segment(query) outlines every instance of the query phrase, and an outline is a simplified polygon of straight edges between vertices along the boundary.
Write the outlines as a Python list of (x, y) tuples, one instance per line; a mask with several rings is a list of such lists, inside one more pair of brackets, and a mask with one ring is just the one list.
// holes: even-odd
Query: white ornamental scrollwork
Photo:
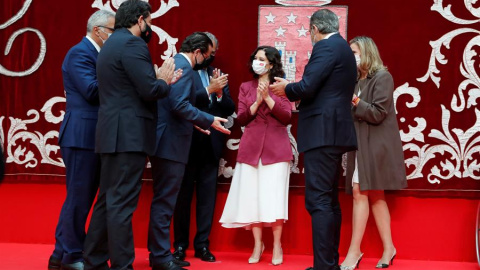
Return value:
[[(177, 52), (175, 45), (178, 41), (178, 39), (171, 36), (165, 31), (158, 26), (152, 25), (152, 29), (159, 37), (159, 45), (167, 41), (167, 48), (161, 57), (164, 60), (174, 56)], [(115, 0), (103, 2), (103, 0), (94, 0), (92, 7), (95, 8), (112, 11), (115, 12), (125, 0)], [(160, 17), (167, 13), (169, 10), (175, 7), (179, 7), (179, 2), (176, 0), (170, 0), (167, 2), (160, 0), (161, 4), (158, 10), (150, 14), (153, 19)], [(148, 0), (143, 0), (144, 2), (148, 2)]]
[(442, 65), (446, 65), (448, 61), (445, 57), (440, 51), (442, 45), (449, 49), (450, 47), (450, 43), (452, 39), (461, 34), (468, 33), (473, 33), (480, 34), (480, 31), (474, 29), (466, 28), (460, 28), (462, 29), (457, 29), (450, 32), (446, 34), (439, 39), (435, 41), (431, 41), (430, 44), (432, 48), (432, 51), (429, 63), (429, 67), (426, 74), (423, 77), (416, 79), (421, 82), (426, 82), (430, 78), (435, 84), (439, 89), (440, 85), (440, 77), (436, 75), (440, 73), (436, 65), (437, 60)]
[[(37, 148), (41, 156), (40, 162), (43, 163), (61, 167), (64, 167), (62, 158), (52, 159), (50, 156), (52, 152), (56, 153), (60, 147), (56, 144), (56, 140), (54, 140), (54, 144), (49, 144), (48, 141), (58, 138), (59, 133), (55, 130), (48, 131), (47, 133), (43, 134), (38, 131), (28, 131), (27, 125), (38, 122), (40, 118), (40, 113), (36, 110), (32, 109), (27, 112), (27, 116), (32, 118), (23, 120), (17, 118), (9, 117), (10, 121), (10, 127), (8, 131), (6, 140), (7, 142), (6, 152), (7, 156), (7, 163), (25, 164), (25, 168), (32, 168), (38, 166), (38, 160), (33, 152), (28, 150), (20, 143), (28, 141)], [(64, 111), (60, 111), (60, 116), (54, 116), (51, 110), (53, 105), (65, 101), (65, 97), (53, 97), (45, 103), (41, 110), (44, 114), (46, 121), (52, 123), (56, 124), (63, 119)]]
[[(418, 125), (414, 126), (408, 125), (409, 129), (409, 132), (405, 132), (402, 130), (400, 130), (400, 134), (402, 141), (407, 142), (414, 140), (421, 141), (419, 142), (424, 142), (424, 138), (423, 131), (425, 130), (427, 123), (425, 118), (415, 117), (414, 120)], [(408, 95), (413, 98), (413, 102), (407, 102), (406, 105), (409, 109), (415, 107), (420, 103), (421, 97), (418, 89), (413, 87), (409, 87), (409, 83), (405, 83), (394, 91), (393, 98), (394, 98), (395, 110), (396, 114), (398, 112), (396, 106), (398, 98), (402, 95)], [(400, 120), (401, 122), (405, 122), (405, 118), (402, 117)]]
[[(475, 108), (476, 120), (475, 124), (466, 131), (455, 128), (451, 130), (455, 135), (455, 138), (449, 130), (450, 115), (450, 111), (446, 109), (442, 104), (442, 132), (433, 128), (428, 136), (434, 138), (439, 139), (443, 144), (432, 145), (426, 144), (420, 147), (417, 144), (411, 143), (404, 145), (404, 150), (408, 150), (416, 153), (418, 155), (405, 160), (408, 167), (413, 165), (415, 170), (407, 176), (409, 179), (423, 177), (422, 170), (426, 163), (430, 160), (436, 157), (437, 154), (441, 156), (448, 154), (449, 158), (440, 162), (441, 170), (435, 164), (427, 178), (430, 183), (435, 184), (439, 184), (441, 179), (449, 179), (454, 176), (460, 178), (471, 178), (476, 180), (480, 180), (480, 175), (477, 174), (480, 172), (480, 164), (473, 158), (472, 154), (478, 154), (480, 149), (480, 138), (479, 134), (480, 126), (480, 111)], [(460, 171), (463, 167), (463, 173)]]
[[(458, 99), (461, 104), (457, 105), (457, 97), (458, 96), (454, 95), (451, 102), (451, 106), (454, 111), (458, 112), (463, 111), (465, 107), (470, 108), (473, 106), (477, 105), (476, 99), (480, 97), (480, 79), (478, 75), (475, 70), (473, 57), (477, 56), (476, 52), (473, 49), (474, 46), (478, 46), (480, 43), (480, 35), (476, 36), (476, 37), (469, 41), (464, 52), (463, 62), (460, 68), (462, 74), (466, 79), (459, 84), (458, 94), (459, 98)], [(474, 87), (469, 89), (468, 94), (469, 97), (466, 103), (463, 92), (470, 86)]]
[[(18, 72), (9, 70), (0, 64), (0, 74), (13, 77), (18, 77), (27, 76), (31, 74), (37, 70), (41, 65), (45, 59), (46, 51), (46, 39), (40, 31), (36, 29), (27, 27), (19, 30), (15, 31), (9, 39), (5, 48), (4, 55), (8, 55), (14, 42), (16, 37), (28, 31), (34, 32), (38, 37), (40, 41), (40, 51), (38, 56), (34, 64), (27, 70)], [(26, 0), (23, 6), (20, 11), (6, 22), (0, 25), (0, 29), (4, 29), (17, 21), (24, 16), (31, 4), (33, 0)]]
[[(456, 17), (451, 11), (451, 5), (447, 5), (446, 7), (443, 7), (443, 0), (434, 0), (434, 3), (431, 8), (432, 11), (436, 11), (440, 13), (443, 17), (452, 22), (458, 24), (471, 24), (475, 23), (480, 22), (480, 19), (474, 20), (467, 20)], [(466, 8), (476, 17), (480, 18), (480, 8), (475, 8), (474, 9), (473, 4), (477, 2), (477, 0), (464, 0)]]
[[(477, 55), (472, 47), (480, 45), (480, 31), (469, 28), (460, 28), (447, 33), (437, 40), (430, 42), (432, 49), (428, 70), (424, 76), (416, 80), (420, 82), (425, 82), (430, 78), (435, 84), (440, 89), (440, 71), (436, 65), (437, 61), (444, 66), (449, 62), (440, 51), (443, 46), (449, 50), (452, 39), (460, 35), (469, 33), (476, 35), (468, 42), (463, 52), (463, 60), (458, 69), (465, 78), (459, 85), (457, 93), (453, 94), (450, 104), (451, 110), (447, 109), (445, 105), (440, 104), (442, 112), (441, 119), (442, 130), (431, 129), (428, 137), (438, 140), (439, 144), (417, 144), (424, 141), (423, 133), (426, 128), (426, 122), (424, 118), (415, 118), (417, 125), (413, 127), (409, 125), (409, 133), (400, 132), (402, 141), (407, 142), (403, 147), (404, 151), (409, 151), (416, 154), (405, 160), (406, 166), (415, 168), (407, 177), (410, 179), (423, 177), (423, 171), (427, 163), (433, 159), (441, 159), (438, 164), (431, 167), (427, 178), (430, 184), (440, 184), (442, 180), (447, 180), (454, 177), (480, 180), (480, 164), (474, 156), (480, 153), (480, 111), (475, 107), (480, 96), (480, 80), (475, 68), (475, 63), (474, 59)], [(466, 114), (473, 106), (476, 119), (475, 124), (466, 130), (450, 127), (451, 121), (451, 111)], [(443, 0), (434, 0), (431, 10), (438, 12), (449, 21), (459, 24), (471, 24), (480, 22), (480, 20), (464, 20), (453, 15), (451, 11), (451, 5), (443, 7)], [(417, 88), (412, 88), (405, 84), (397, 89), (398, 93), (394, 95), (395, 101), (401, 94), (409, 94), (414, 98), (414, 102), (406, 107), (416, 107), (420, 101), (420, 94)], [(480, 9), (472, 7), (476, 0), (464, 0), (466, 8), (476, 17), (480, 18)], [(401, 118), (400, 122), (405, 122), (405, 118)], [(466, 92), (469, 99), (464, 98)]]
[(4, 153), (4, 148), (5, 142), (4, 137), (5, 139), (3, 128), (3, 119), (5, 118), (4, 116), (0, 116), (0, 141), (1, 145), (0, 146), (2, 149)]

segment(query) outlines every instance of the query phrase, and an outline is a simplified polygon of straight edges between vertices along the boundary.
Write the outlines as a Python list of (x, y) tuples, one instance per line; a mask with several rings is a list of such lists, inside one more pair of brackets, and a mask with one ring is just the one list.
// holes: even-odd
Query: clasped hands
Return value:
[(269, 86), (268, 82), (259, 82), (258, 84), (256, 97), (256, 101), (257, 105), (260, 105), (262, 102), (268, 100), (266, 99), (271, 99), (269, 92)]
[(172, 58), (168, 58), (168, 59), (164, 61), (164, 62), (160, 68), (155, 64), (154, 67), (156, 78), (164, 80), (166, 83), (170, 85), (175, 83), (182, 75), (183, 71), (184, 70), (180, 69), (175, 70), (175, 66), (174, 59)]
[(223, 89), (228, 83), (228, 74), (222, 74), (220, 69), (215, 68), (217, 69), (214, 69), (212, 75), (214, 76), (210, 76), (209, 84), (207, 88), (209, 94), (215, 93), (218, 98), (222, 97), (223, 93)]

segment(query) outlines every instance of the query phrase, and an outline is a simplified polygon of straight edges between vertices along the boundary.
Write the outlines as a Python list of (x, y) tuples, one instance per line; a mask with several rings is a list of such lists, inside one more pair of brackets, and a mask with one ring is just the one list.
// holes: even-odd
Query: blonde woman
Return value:
[(353, 192), (353, 206), (352, 237), (350, 246), (346, 257), (340, 267), (343, 270), (351, 270), (358, 266), (363, 256), (360, 247), (369, 215), (369, 203), (384, 247), (383, 255), (375, 268), (388, 268), (393, 263), (396, 253), (391, 234), (389, 210), (385, 200), (384, 190), (398, 190), (407, 186), (403, 152), (394, 105), (393, 96), (394, 86), (393, 79), (381, 60), (377, 47), (372, 39), (368, 37), (360, 36), (351, 40), (350, 45), (357, 61), (358, 78), (352, 101), (352, 111), (358, 144), (358, 151), (349, 152), (347, 156), (347, 192)]

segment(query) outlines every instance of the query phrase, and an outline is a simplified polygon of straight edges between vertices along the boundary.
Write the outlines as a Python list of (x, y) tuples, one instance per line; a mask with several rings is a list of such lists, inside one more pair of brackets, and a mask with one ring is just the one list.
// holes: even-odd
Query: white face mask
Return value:
[(252, 68), (255, 73), (259, 75), (261, 75), (265, 74), (268, 70), (266, 66), (268, 65), (265, 62), (257, 60), (254, 60), (252, 64)]
[(357, 67), (361, 65), (360, 64), (361, 59), (359, 55), (356, 54), (354, 55), (355, 57)]
[(104, 40), (99, 34), (99, 37), (102, 41), (104, 44), (109, 37), (110, 37), (112, 33), (107, 33), (101, 29), (99, 30), (107, 35), (107, 39), (106, 39)]

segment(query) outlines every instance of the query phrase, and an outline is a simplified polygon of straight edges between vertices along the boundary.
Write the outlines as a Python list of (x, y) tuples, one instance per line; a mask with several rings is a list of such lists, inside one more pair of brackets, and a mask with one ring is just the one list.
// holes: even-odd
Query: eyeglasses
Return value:
[(113, 32), (115, 31), (115, 29), (110, 27), (99, 25), (96, 27), (101, 27), (109, 30)]

